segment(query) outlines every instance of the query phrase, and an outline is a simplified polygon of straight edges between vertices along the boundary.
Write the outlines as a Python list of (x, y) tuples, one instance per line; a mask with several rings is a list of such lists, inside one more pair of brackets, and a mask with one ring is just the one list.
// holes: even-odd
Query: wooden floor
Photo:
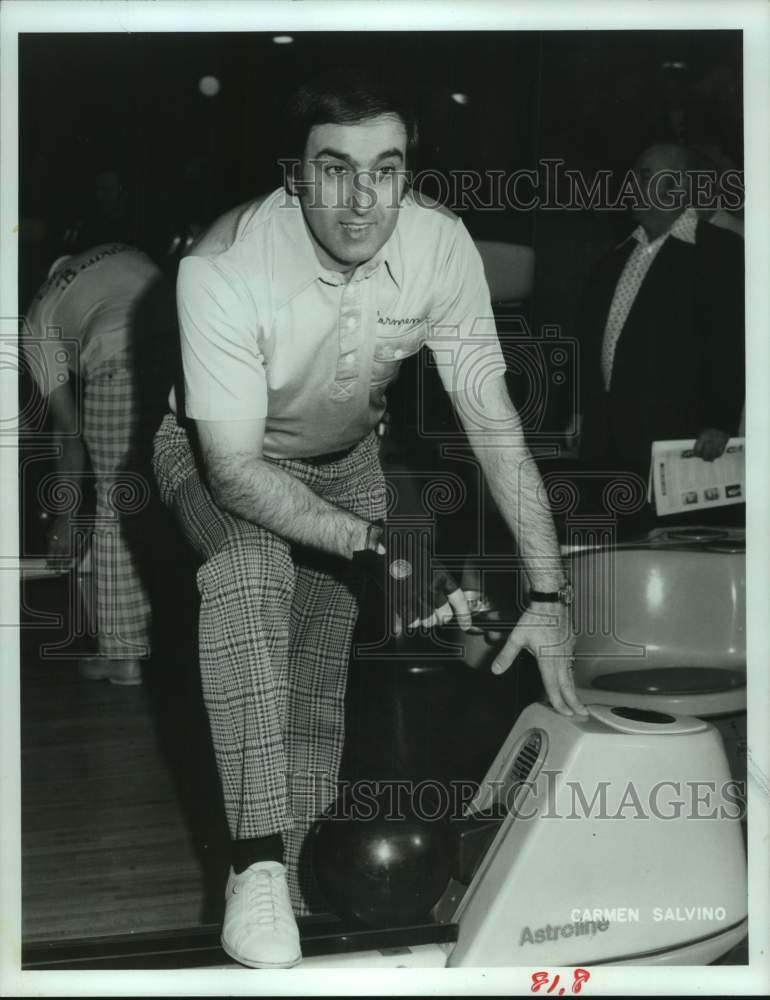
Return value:
[[(147, 669), (144, 686), (123, 688), (79, 678), (75, 661), (40, 658), (41, 629), (27, 629), (23, 637), (21, 682), (22, 700), (22, 824), (23, 934), (25, 943), (196, 927), (218, 920), (225, 862), (226, 831), (194, 662), (166, 659), (167, 671), (154, 664)], [(56, 581), (39, 581), (29, 587), (28, 605), (37, 608), (54, 605), (62, 590)]]
[[(190, 821), (190, 797), (175, 776), (168, 744), (159, 736), (157, 708), (147, 690), (79, 680), (74, 664), (25, 667), (23, 682), (22, 822), (23, 826), (23, 934), (27, 941), (164, 930), (199, 925), (216, 918), (215, 907), (207, 896), (206, 865), (217, 854), (214, 823), (211, 837), (199, 839)], [(212, 800), (215, 789), (200, 787), (201, 800)]]

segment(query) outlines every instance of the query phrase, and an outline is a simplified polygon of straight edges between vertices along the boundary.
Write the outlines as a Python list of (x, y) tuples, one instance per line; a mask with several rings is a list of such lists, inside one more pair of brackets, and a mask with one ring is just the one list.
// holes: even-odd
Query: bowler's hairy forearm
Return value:
[(294, 476), (270, 462), (249, 454), (230, 453), (225, 458), (203, 450), (208, 483), (215, 501), (228, 512), (265, 528), (289, 541), (350, 559), (356, 550), (364, 547), (368, 525), (364, 520), (323, 500)]
[(557, 536), (538, 468), (526, 444), (519, 417), (508, 397), (504, 381), (500, 378), (494, 401), (494, 428), (461, 403), (458, 407), (469, 441), (480, 464), (493, 496), (506, 523), (516, 539), (532, 588), (543, 591), (554, 591), (562, 585), (564, 578)]

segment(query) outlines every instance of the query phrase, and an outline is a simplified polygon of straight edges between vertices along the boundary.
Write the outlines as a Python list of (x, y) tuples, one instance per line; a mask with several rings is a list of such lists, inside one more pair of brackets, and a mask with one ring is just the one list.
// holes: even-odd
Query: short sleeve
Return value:
[(463, 223), (457, 219), (452, 226), (446, 249), (439, 255), (436, 273), (436, 287), (430, 319), (430, 328), (427, 343), (433, 353), (440, 377), (447, 392), (474, 392), (485, 381), (505, 375), (506, 366), (500, 345), (481, 257)]
[(181, 261), (177, 285), (177, 300), (185, 391), (185, 410), (188, 417), (202, 421), (263, 419), (267, 414), (267, 391), (263, 357), (259, 349), (257, 312), (236, 278), (208, 258), (190, 256)]

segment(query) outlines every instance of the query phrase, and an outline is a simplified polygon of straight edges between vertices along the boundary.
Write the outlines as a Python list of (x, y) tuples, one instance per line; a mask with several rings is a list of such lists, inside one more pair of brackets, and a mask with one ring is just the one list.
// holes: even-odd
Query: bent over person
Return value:
[(467, 629), (471, 617), (462, 591), (433, 558), (417, 558), (384, 526), (385, 496), (374, 431), (385, 409), (385, 391), (404, 357), (426, 345), (433, 351), (446, 387), (525, 559), (534, 600), (498, 656), (498, 673), (526, 646), (536, 654), (549, 698), (559, 712), (582, 712), (570, 674), (571, 635), (558, 547), (550, 514), (537, 500), (540, 481), (506, 391), (502, 359), (480, 257), (461, 222), (445, 210), (420, 205), (407, 189), (404, 175), (417, 137), (413, 117), (400, 98), (362, 74), (339, 71), (300, 88), (287, 109), (285, 124), (295, 162), (284, 189), (231, 212), (215, 223), (180, 267), (178, 294), (185, 392), (156, 435), (155, 466), (161, 491), (203, 559), (197, 578), (201, 595), (200, 654), (203, 687), (233, 845), (222, 944), (235, 960), (252, 967), (293, 966), (301, 957), (295, 916), (315, 908), (313, 876), (299, 860), (304, 839), (315, 818), (333, 801), (344, 736), (344, 694), (361, 575), (397, 565), (394, 609), (406, 626), (456, 620)]
[[(146, 254), (125, 244), (109, 243), (57, 260), (32, 301), (23, 329), (23, 342), (33, 377), (47, 405), (59, 453), (56, 462), (56, 481), (70, 485), (76, 503), (53, 518), (47, 537), (49, 558), (72, 556), (84, 477), (92, 477), (95, 499), (91, 546), (94, 581), (94, 622), (97, 656), (83, 659), (78, 666), (82, 677), (125, 686), (142, 683), (141, 665), (151, 654), (151, 552), (152, 517), (157, 511), (150, 460), (153, 434), (163, 413), (177, 335), (173, 288)], [(74, 387), (77, 378), (82, 390), (82, 405)]]

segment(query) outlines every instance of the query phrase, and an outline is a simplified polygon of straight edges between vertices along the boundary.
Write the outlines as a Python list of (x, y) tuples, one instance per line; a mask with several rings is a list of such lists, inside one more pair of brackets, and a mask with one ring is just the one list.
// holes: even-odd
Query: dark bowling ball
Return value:
[(406, 926), (424, 921), (445, 890), (451, 874), (452, 844), (446, 815), (440, 816), (440, 800), (413, 796), (393, 793), (392, 789), (372, 793), (371, 784), (359, 783), (340, 797), (315, 826), (312, 837), (313, 866), (318, 883), (331, 908), (342, 917), (353, 917), (370, 926), (379, 927)]

